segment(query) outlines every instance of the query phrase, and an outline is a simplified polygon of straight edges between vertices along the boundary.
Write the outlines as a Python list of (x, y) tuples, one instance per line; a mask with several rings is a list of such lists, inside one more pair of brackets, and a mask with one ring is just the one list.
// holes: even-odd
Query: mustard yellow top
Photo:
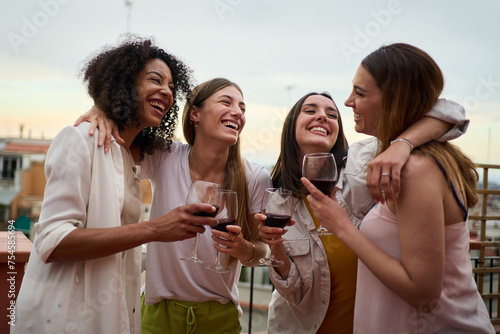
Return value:
[[(354, 307), (356, 288), (357, 262), (357, 256), (342, 242), (334, 235), (319, 236), (325, 249), (329, 265), (331, 281), (331, 289), (329, 306), (324, 319), (317, 333), (322, 334), (329, 334), (334, 333), (338, 334), (345, 333), (353, 333), (353, 325)], [(304, 201), (314, 221), (317, 228), (320, 225), (311, 208), (305, 196)]]

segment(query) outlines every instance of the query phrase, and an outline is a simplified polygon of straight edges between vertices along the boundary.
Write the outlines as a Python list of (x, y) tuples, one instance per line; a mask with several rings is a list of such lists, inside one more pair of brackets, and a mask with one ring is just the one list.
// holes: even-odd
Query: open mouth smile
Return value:
[(149, 104), (154, 108), (163, 114), (166, 110), (166, 105), (161, 102), (160, 102), (156, 100), (152, 100), (154, 101), (149, 101)]
[(233, 129), (237, 131), (239, 130), (239, 125), (237, 123), (230, 121), (223, 121), (222, 124), (226, 127)]
[(312, 128), (308, 130), (311, 132), (322, 134), (326, 136), (328, 135), (328, 131), (325, 129), (321, 127), (312, 127)]

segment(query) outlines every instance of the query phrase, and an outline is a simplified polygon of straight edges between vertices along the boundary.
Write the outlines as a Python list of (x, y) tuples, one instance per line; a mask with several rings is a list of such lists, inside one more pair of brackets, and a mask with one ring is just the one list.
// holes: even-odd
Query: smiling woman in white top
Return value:
[(259, 265), (258, 259), (266, 253), (266, 245), (258, 239), (257, 223), (253, 220), (253, 214), (260, 211), (261, 199), (265, 189), (270, 186), (269, 173), (261, 166), (251, 163), (240, 156), (240, 143), (239, 136), (246, 122), (246, 109), (241, 90), (235, 83), (223, 78), (216, 78), (203, 83), (196, 87), (190, 95), (184, 109), (183, 120), (184, 135), (188, 144), (174, 143), (171, 152), (155, 154), (147, 157), (142, 165), (144, 176), (151, 180), (153, 189), (152, 219), (184, 203), (190, 185), (197, 180), (210, 181), (237, 192), (239, 205), (237, 224), (228, 226), (229, 233), (213, 230), (211, 239), (208, 233), (201, 235), (198, 245), (198, 257), (206, 263), (212, 263), (218, 251), (230, 257), (223, 257), (231, 271), (221, 274), (207, 271), (203, 266), (178, 260), (189, 255), (194, 244), (190, 241), (171, 243), (152, 243), (148, 245), (145, 302), (143, 306), (143, 333), (183, 333), (189, 330), (198, 333), (238, 333), (242, 330), (239, 321), (240, 309), (237, 285), (242, 263), (248, 266)]
[(45, 168), (47, 183), (39, 222), (34, 225), (36, 233), (31, 254), (16, 304), (16, 326), (11, 327), (11, 333), (89, 333), (140, 333), (140, 285), (141, 244), (154, 241), (166, 242), (190, 238), (204, 231), (204, 227), (197, 224), (216, 224), (213, 218), (194, 216), (194, 212), (215, 210), (212, 206), (199, 204), (181, 207), (147, 222), (140, 222), (142, 208), (141, 204), (140, 181), (135, 174), (135, 164), (129, 151), (132, 141), (137, 140), (144, 151), (156, 151), (164, 147), (173, 132), (170, 127), (177, 108), (176, 99), (190, 91), (189, 69), (181, 62), (146, 39), (130, 38), (115, 48), (108, 48), (89, 60), (84, 69), (84, 80), (88, 82), (89, 94), (109, 118), (116, 122), (123, 142), (112, 141), (108, 155), (97, 144), (97, 137), (88, 136), (89, 125), (71, 126), (63, 129), (53, 141), (47, 154)]

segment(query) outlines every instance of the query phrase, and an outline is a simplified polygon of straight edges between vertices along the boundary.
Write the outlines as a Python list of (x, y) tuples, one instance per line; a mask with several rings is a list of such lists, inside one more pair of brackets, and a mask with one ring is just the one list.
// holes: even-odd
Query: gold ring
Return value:
[(235, 235), (233, 235), (231, 239), (231, 241), (234, 241), (235, 237)]
[(96, 117), (92, 120), (97, 121), (99, 119)]

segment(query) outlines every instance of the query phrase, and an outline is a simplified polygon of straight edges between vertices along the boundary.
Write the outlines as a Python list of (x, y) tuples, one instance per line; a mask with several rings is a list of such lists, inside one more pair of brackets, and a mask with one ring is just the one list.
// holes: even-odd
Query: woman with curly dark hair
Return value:
[(140, 180), (135, 174), (136, 166), (129, 149), (133, 142), (145, 153), (168, 149), (175, 124), (178, 97), (188, 94), (190, 87), (190, 71), (181, 61), (152, 44), (151, 40), (129, 39), (117, 47), (108, 48), (90, 59), (84, 68), (84, 79), (88, 84), (88, 92), (105, 114), (116, 122), (122, 143), (111, 141), (108, 155), (97, 144), (97, 137), (88, 136), (90, 124), (84, 123), (77, 127), (67, 126), (54, 139), (47, 154), (45, 167), (47, 183), (39, 222), (35, 224), (36, 233), (31, 254), (16, 304), (16, 326), (11, 328), (11, 333), (140, 333), (140, 289), (141, 245), (148, 242), (167, 242), (190, 238), (205, 231), (203, 224), (215, 225), (215, 219), (193, 215), (199, 211), (213, 212), (214, 208), (204, 203), (182, 206), (147, 222), (141, 222), (141, 203)]
[[(133, 142), (140, 148), (141, 159), (144, 153), (152, 154), (153, 150), (157, 149), (168, 150), (175, 131), (179, 110), (178, 97), (186, 97), (192, 89), (191, 76), (191, 70), (181, 61), (157, 47), (152, 46), (152, 42), (148, 40), (141, 41), (130, 44), (124, 44), (119, 47), (105, 51), (89, 61), (83, 69), (85, 81), (88, 81), (88, 91), (95, 103), (117, 127), (116, 131), (122, 131), (124, 126), (140, 125), (137, 110), (141, 101), (137, 100), (135, 84), (137, 74), (150, 59), (158, 59), (164, 62), (170, 70), (172, 78), (172, 104), (168, 112), (162, 119), (160, 125), (153, 127), (145, 127), (135, 138)], [(99, 136), (101, 142), (106, 132), (102, 131)], [(119, 132), (116, 137), (120, 140)]]

